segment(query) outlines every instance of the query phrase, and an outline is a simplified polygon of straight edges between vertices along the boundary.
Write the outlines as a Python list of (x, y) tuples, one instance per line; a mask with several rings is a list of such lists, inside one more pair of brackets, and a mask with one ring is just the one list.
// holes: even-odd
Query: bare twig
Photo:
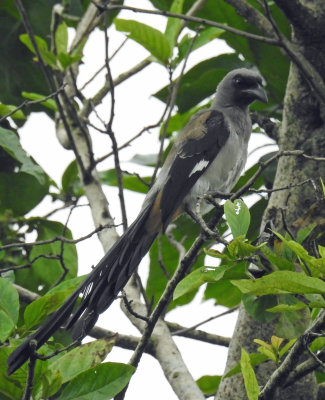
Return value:
[(238, 310), (238, 307), (234, 307), (221, 313), (204, 320), (188, 328), (183, 328), (179, 330), (173, 331), (173, 335), (181, 335), (188, 332), (196, 330), (198, 327), (211, 321), (219, 318), (232, 313)]
[(46, 96), (41, 99), (37, 100), (26, 100), (23, 102), (9, 113), (4, 116), (0, 118), (0, 123), (4, 120), (11, 116), (18, 111), (25, 107), (28, 107), (32, 105), (39, 104), (45, 102), (45, 101), (57, 96), (57, 95), (63, 91), (66, 85), (66, 83), (63, 83), (56, 91)]
[(35, 352), (36, 352), (37, 341), (32, 339), (29, 343), (30, 349), (30, 354), (31, 354), (28, 365), (28, 371), (26, 384), (24, 393), (22, 399), (23, 400), (30, 400), (32, 395), (33, 387), (33, 382), (34, 378), (35, 368), (37, 357)]
[(88, 234), (77, 239), (69, 239), (63, 236), (57, 236), (51, 239), (33, 242), (28, 242), (20, 243), (22, 242), (13, 243), (1, 246), (0, 247), (0, 251), (12, 248), (19, 247), (33, 247), (39, 245), (50, 244), (58, 241), (69, 244), (76, 244), (89, 238), (105, 229), (115, 227), (118, 225), (113, 225), (113, 226), (109, 224), (110, 225), (100, 226)]
[(246, 38), (255, 40), (274, 45), (279, 45), (279, 43), (276, 39), (253, 34), (213, 21), (198, 17), (175, 13), (167, 11), (162, 10), (158, 11), (138, 8), (111, 4), (104, 8), (107, 10), (122, 9), (131, 11), (136, 12), (148, 14), (159, 15), (175, 18), (183, 20), (190, 22), (194, 22), (202, 25), (216, 27), (232, 33)]

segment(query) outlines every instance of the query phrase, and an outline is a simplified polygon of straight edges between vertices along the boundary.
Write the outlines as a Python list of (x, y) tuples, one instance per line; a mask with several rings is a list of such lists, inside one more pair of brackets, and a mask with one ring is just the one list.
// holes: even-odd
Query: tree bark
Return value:
[[(283, 116), (278, 145), (280, 150), (292, 150), (301, 149), (308, 155), (325, 156), (325, 128), (324, 123), (325, 105), (319, 104), (312, 92), (309, 85), (296, 66), (291, 65), (284, 103)], [(298, 157), (283, 157), (279, 160), (274, 184), (274, 188), (298, 183), (308, 179), (312, 179), (320, 191), (315, 190), (312, 184), (307, 184), (285, 191), (274, 192), (271, 196), (261, 229), (267, 221), (271, 220), (274, 224), (277, 231), (285, 232), (285, 225), (295, 234), (304, 222), (304, 215), (319, 199), (321, 195), (320, 186), (320, 177), (325, 177), (325, 163), (308, 160)], [(324, 14), (325, 2), (313, 2), (312, 10), (304, 0), (291, 2), (279, 0), (275, 1), (293, 24), (298, 23), (293, 28), (293, 37), (299, 49), (323, 77), (325, 77), (324, 42), (319, 35), (315, 36), (315, 30), (302, 30), (307, 18), (311, 21), (319, 21), (315, 16)], [(274, 331), (274, 325), (257, 322), (241, 306), (236, 328), (229, 349), (226, 371), (232, 368), (240, 359), (240, 348), (244, 348), (249, 352), (257, 353), (257, 345), (252, 341), (257, 338), (270, 342), (270, 338)], [(285, 400), (294, 399), (309, 400), (316, 399), (318, 388), (313, 374), (309, 374), (285, 390), (279, 388), (274, 400)], [(220, 400), (233, 399), (231, 400), (247, 399), (242, 376), (236, 375), (222, 381), (215, 399)], [(264, 385), (275, 367), (273, 363), (266, 362), (255, 369), (259, 385)], [(317, 222), (318, 216), (316, 212), (308, 222)], [(293, 12), (292, 3), (298, 3), (299, 7)], [(315, 7), (319, 7), (319, 12), (315, 12)], [(324, 27), (319, 28), (324, 31)]]

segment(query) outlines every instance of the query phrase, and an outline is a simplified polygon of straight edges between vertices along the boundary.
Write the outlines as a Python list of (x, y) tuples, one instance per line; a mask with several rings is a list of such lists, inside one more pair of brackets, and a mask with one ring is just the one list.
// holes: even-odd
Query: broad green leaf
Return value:
[[(22, 285), (33, 291), (40, 294), (46, 292), (51, 286), (57, 282), (64, 272), (60, 261), (56, 259), (48, 259), (40, 257), (33, 264), (30, 268), (16, 271), (16, 275), (17, 283)], [(35, 218), (32, 222), (37, 226), (38, 232), (37, 240), (45, 240), (52, 239), (59, 236), (62, 236), (65, 230), (65, 238), (72, 239), (71, 233), (69, 229), (65, 229), (63, 224), (58, 222), (40, 219)], [(64, 243), (63, 248), (63, 260), (68, 272), (65, 278), (67, 280), (75, 277), (77, 273), (77, 257), (76, 246), (73, 244)], [(30, 259), (44, 255), (61, 255), (61, 242), (57, 241), (52, 243), (36, 246), (30, 251)]]
[(58, 60), (62, 70), (64, 70), (71, 66), (73, 63), (78, 62), (82, 59), (82, 55), (75, 55), (73, 56), (68, 53), (59, 53), (58, 56)]
[(78, 197), (82, 195), (84, 191), (81, 184), (78, 172), (78, 168), (76, 160), (73, 160), (68, 166), (64, 172), (62, 176), (62, 183), (61, 181), (63, 193), (68, 196), (72, 196), (73, 195)]
[(249, 257), (262, 247), (263, 245), (256, 247), (248, 243), (243, 237), (244, 236), (237, 236), (227, 247), (229, 254), (232, 258), (233, 259), (245, 257)]
[[(35, 36), (35, 41), (39, 50), (41, 56), (44, 62), (52, 68), (57, 69), (56, 61), (56, 57), (55, 56), (48, 48), (47, 42), (39, 36)], [(21, 34), (19, 37), (21, 42), (25, 44), (30, 51), (36, 55), (36, 52), (32, 43), (28, 35), (29, 34)]]
[[(122, 173), (123, 183), (124, 188), (129, 190), (141, 193), (147, 193), (149, 189), (147, 185), (140, 180), (137, 176), (124, 173)], [(118, 186), (117, 175), (115, 169), (109, 169), (111, 170), (101, 171), (99, 175), (101, 182), (110, 186)], [(142, 177), (143, 181), (149, 183), (151, 179), (150, 177)]]
[(267, 246), (262, 246), (261, 250), (263, 254), (272, 265), (275, 268), (273, 269), (288, 270), (295, 271), (295, 264), (292, 262), (283, 257), (280, 257)]
[(259, 394), (260, 392), (258, 383), (252, 366), (250, 360), (248, 353), (242, 347), (241, 354), (241, 361), (240, 359), (241, 368), (244, 380), (244, 383), (247, 395), (249, 399), (250, 400), (258, 400)]
[[(42, 105), (53, 111), (58, 111), (58, 109), (55, 100), (50, 98), (41, 102)], [(30, 100), (40, 100), (44, 99), (45, 96), (44, 96), (40, 94), (28, 92), (23, 91), (22, 94), (22, 96)]]
[(310, 326), (311, 318), (310, 312), (308, 308), (304, 308), (296, 311), (289, 311), (281, 313), (279, 318), (275, 327), (275, 333), (279, 336), (288, 339), (294, 339), (298, 337), (304, 333), (306, 329)]
[(142, 23), (133, 20), (115, 19), (115, 26), (118, 31), (129, 32), (128, 37), (134, 40), (147, 49), (150, 53), (164, 64), (167, 64), (168, 60), (172, 54), (172, 49), (166, 36), (158, 30)]
[[(257, 353), (250, 353), (249, 356), (251, 365), (254, 367), (258, 365), (267, 360), (267, 356), (263, 355), (265, 354)], [(226, 378), (232, 376), (241, 372), (241, 365), (242, 364), (238, 363), (226, 373), (223, 377), (224, 378)]]
[(6, 400), (8, 399), (13, 400), (21, 399), (23, 395), (24, 387), (26, 383), (26, 378), (27, 374), (22, 372), (25, 368), (24, 366), (17, 371), (9, 378), (7, 375), (7, 360), (10, 354), (14, 349), (14, 348), (7, 346), (1, 346), (0, 349), (0, 398)]
[(234, 239), (238, 236), (245, 236), (248, 230), (250, 222), (250, 215), (249, 210), (245, 203), (239, 199), (232, 202), (229, 200), (227, 200), (224, 205), (224, 209), (227, 221), (231, 229)]
[(229, 267), (227, 264), (222, 266), (218, 267), (210, 271), (208, 267), (200, 268), (195, 270), (184, 278), (183, 280), (179, 282), (175, 289), (173, 297), (174, 300), (196, 289), (206, 282), (214, 282), (220, 280), (223, 276), (225, 272)]
[(76, 377), (83, 372), (102, 362), (111, 350), (114, 344), (114, 340), (99, 339), (88, 343), (84, 344), (70, 351), (50, 364), (49, 369), (52, 373), (56, 373), (58, 370), (62, 375), (62, 382), (65, 383)]
[(297, 239), (296, 239), (299, 244), (303, 243), (306, 238), (310, 235), (317, 225), (316, 223), (315, 223), (310, 224), (310, 225), (299, 230), (297, 234)]
[(287, 271), (275, 271), (275, 272), (255, 280), (232, 280), (231, 283), (240, 289), (242, 293), (259, 295), (274, 294), (281, 294), (292, 293), (296, 294), (313, 293), (325, 294), (325, 282), (317, 278), (309, 277), (302, 273)]
[[(179, 253), (169, 241), (165, 235), (157, 238), (151, 247), (149, 253), (150, 259), (149, 276), (147, 281), (146, 290), (148, 298), (153, 300), (153, 304), (155, 305), (159, 299), (169, 279), (168, 277), (172, 276), (179, 263)], [(176, 227), (173, 231), (173, 235), (176, 240), (181, 241), (183, 246), (188, 250), (199, 233), (200, 228), (187, 215), (181, 215), (174, 223)], [(171, 303), (169, 309), (173, 308), (178, 305), (186, 304), (192, 301), (197, 291), (197, 289), (192, 290), (194, 291), (188, 292)], [(193, 267), (194, 270), (203, 266), (204, 254), (201, 253)]]
[[(165, 35), (169, 42), (171, 48), (173, 48), (175, 44), (181, 28), (182, 24), (182, 23), (181, 19), (177, 18), (173, 18), (169, 17), (167, 20), (167, 24), (165, 32)], [(171, 6), (170, 11), (174, 13), (182, 14), (183, 8), (184, 0), (173, 0), (173, 2)]]
[[(19, 172), (15, 173), (0, 173), (0, 211), (3, 212), (7, 210), (11, 210), (15, 216), (19, 216), (24, 215), (37, 205), (44, 197), (48, 192), (49, 183), (42, 184), (31, 174), (23, 172)], [(7, 190), (9, 186), (11, 190)], [(38, 175), (37, 171), (34, 172)]]
[(20, 143), (19, 138), (15, 133), (9, 130), (0, 127), (0, 145), (9, 155), (15, 159), (21, 164), (20, 171), (31, 175), (35, 177), (39, 182), (42, 185), (46, 184), (47, 179), (45, 174), (41, 167), (32, 161), (32, 160), (26, 153), (23, 149)]
[[(3, 104), (0, 103), (0, 117), (3, 117), (7, 115), (16, 109), (17, 107), (13, 105), (9, 105)], [(22, 110), (19, 110), (10, 116), (12, 117), (10, 118), (24, 120), (26, 119), (26, 117)]]
[(206, 395), (211, 395), (217, 392), (222, 377), (220, 376), (216, 376), (207, 375), (200, 377), (196, 382), (202, 392)]
[(209, 43), (214, 39), (219, 37), (224, 31), (223, 29), (211, 27), (209, 27), (202, 30), (195, 38), (193, 45), (192, 45), (193, 37), (189, 35), (185, 35), (182, 39), (178, 46), (179, 53), (176, 61), (177, 65), (181, 60), (185, 58), (191, 45), (192, 47), (192, 51), (203, 46), (208, 43)]
[(62, 386), (63, 382), (62, 381), (62, 376), (60, 372), (61, 371), (55, 371), (57, 372), (53, 373), (50, 371), (46, 371), (40, 378), (41, 382), (40, 389), (38, 392), (34, 394), (35, 400), (47, 399), (49, 398), (59, 391)]
[(235, 306), (239, 304), (242, 298), (242, 294), (238, 288), (234, 286), (231, 282), (232, 279), (241, 279), (247, 277), (246, 271), (248, 264), (245, 262), (237, 262), (231, 267), (226, 270), (222, 279), (213, 283), (208, 283), (204, 295), (205, 299), (212, 298), (216, 300), (216, 304), (223, 305), (230, 308)]
[(0, 342), (3, 343), (9, 336), (13, 330), (18, 321), (19, 309), (19, 300), (17, 291), (11, 283), (7, 280), (3, 278), (0, 278), (0, 294), (1, 292), (0, 301)]
[(294, 339), (293, 339), (289, 341), (280, 349), (279, 348), (279, 353), (281, 359), (285, 353), (286, 354), (289, 350), (294, 344), (297, 340), (295, 337)]
[(18, 293), (15, 287), (6, 279), (0, 277), (0, 294), (1, 292), (0, 301), (0, 309), (11, 318), (15, 325), (18, 321), (19, 311), (19, 300)]
[(60, 400), (108, 400), (116, 396), (128, 383), (134, 371), (134, 367), (124, 364), (108, 362), (96, 366), (80, 374), (67, 385), (63, 390), (60, 396)]
[(278, 304), (276, 296), (272, 295), (267, 295), (260, 297), (255, 296), (251, 295), (243, 295), (242, 300), (246, 310), (255, 320), (266, 323), (274, 320), (278, 316), (273, 313), (269, 312), (270, 308)]
[(50, 314), (62, 305), (67, 298), (80, 284), (85, 278), (85, 276), (82, 276), (62, 282), (57, 286), (53, 288), (45, 295), (34, 301), (26, 307), (24, 313), (24, 317), (26, 329), (29, 329), (38, 324), (42, 321), (45, 316)]
[[(275, 233), (289, 249), (301, 259), (305, 261), (311, 271), (313, 276), (320, 276), (325, 273), (325, 259), (321, 258), (316, 258), (309, 255), (307, 250), (299, 243), (292, 240), (288, 240), (279, 233), (275, 232)], [(301, 268), (306, 269), (304, 263), (301, 263)]]
[(57, 53), (58, 54), (67, 52), (68, 42), (68, 28), (65, 22), (61, 22), (58, 26), (55, 32), (55, 45)]
[(4, 343), (14, 329), (15, 325), (13, 321), (7, 313), (1, 309), (0, 310), (0, 324), (1, 328), (0, 335), (0, 343)]
[(30, 329), (38, 324), (43, 320), (45, 316), (50, 314), (63, 304), (71, 292), (72, 291), (64, 290), (51, 294), (47, 294), (41, 297), (30, 304), (26, 308), (24, 314), (24, 318), (26, 329)]

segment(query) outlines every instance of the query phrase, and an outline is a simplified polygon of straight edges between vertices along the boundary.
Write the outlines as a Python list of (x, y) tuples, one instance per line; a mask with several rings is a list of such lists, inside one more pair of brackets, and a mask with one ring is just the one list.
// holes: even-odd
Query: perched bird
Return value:
[[(262, 78), (256, 71), (245, 69), (236, 69), (227, 74), (219, 84), (211, 108), (196, 113), (177, 138), (160, 172), (156, 181), (147, 195), (139, 215), (133, 223), (102, 259), (85, 280), (70, 296), (60, 308), (52, 314), (46, 322), (9, 356), (8, 363), (8, 374), (12, 373), (30, 357), (31, 352), (29, 342), (33, 339), (37, 341), (37, 348), (43, 345), (55, 331), (67, 322), (66, 329), (73, 327), (72, 338), (81, 340), (96, 323), (98, 316), (108, 308), (125, 285), (152, 244), (159, 232), (165, 230), (169, 223), (184, 211), (194, 212), (198, 196), (211, 191), (227, 192), (233, 187), (246, 163), (248, 142), (251, 132), (251, 121), (248, 107), (255, 99), (267, 103), (267, 97), (262, 85)], [(84, 294), (80, 304), (74, 312), (73, 309), (80, 294)]]

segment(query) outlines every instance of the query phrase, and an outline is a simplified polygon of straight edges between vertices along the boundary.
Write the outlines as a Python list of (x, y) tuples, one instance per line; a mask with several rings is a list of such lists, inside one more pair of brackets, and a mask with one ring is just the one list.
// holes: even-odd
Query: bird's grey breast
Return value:
[[(202, 195), (206, 193), (216, 191), (224, 193), (228, 193), (238, 180), (247, 160), (247, 150), (248, 142), (251, 131), (250, 120), (245, 121), (244, 116), (240, 116), (241, 118), (236, 125), (228, 123), (229, 137), (218, 153), (213, 161), (192, 188), (185, 200), (186, 205), (190, 210), (194, 211), (196, 206), (198, 196)], [(202, 213), (206, 212), (211, 208), (207, 204), (203, 206)]]

